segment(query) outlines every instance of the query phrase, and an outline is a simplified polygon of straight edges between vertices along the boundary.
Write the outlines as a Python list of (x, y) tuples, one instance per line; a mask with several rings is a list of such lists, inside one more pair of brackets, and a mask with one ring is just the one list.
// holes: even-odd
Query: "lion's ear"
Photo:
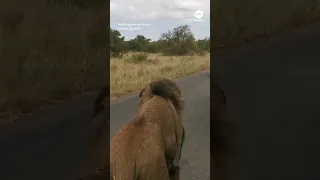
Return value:
[(182, 94), (179, 88), (178, 91), (178, 92), (181, 97), (182, 95)]
[(140, 98), (144, 95), (145, 89), (142, 89), (139, 94), (139, 98)]
[(180, 105), (183, 110), (185, 105), (185, 100), (183, 96), (181, 96), (177, 99), (179, 99)]
[(181, 89), (176, 88), (173, 90), (175, 94), (179, 97), (183, 96), (182, 95), (181, 91), (179, 90)]

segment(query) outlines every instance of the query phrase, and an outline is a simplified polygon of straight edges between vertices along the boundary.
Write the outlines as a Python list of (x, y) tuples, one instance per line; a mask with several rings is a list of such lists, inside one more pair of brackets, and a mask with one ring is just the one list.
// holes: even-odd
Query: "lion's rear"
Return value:
[(137, 135), (137, 131), (135, 127), (130, 123), (121, 128), (112, 139), (111, 143), (110, 152), (110, 173), (114, 180), (134, 180), (135, 168), (135, 158), (137, 150), (137, 144), (135, 141), (135, 136)]
[[(162, 156), (165, 163), (164, 151), (159, 128), (155, 125), (151, 124), (147, 124), (142, 120), (136, 120), (126, 125), (119, 130), (112, 140), (110, 152), (110, 172), (112, 177), (116, 180), (137, 180), (142, 177), (151, 175), (155, 174), (148, 170), (154, 166), (160, 167), (161, 164), (152, 164), (157, 161), (161, 161), (158, 156)], [(159, 154), (158, 152), (162, 152), (164, 154)], [(157, 157), (158, 159), (154, 158)]]

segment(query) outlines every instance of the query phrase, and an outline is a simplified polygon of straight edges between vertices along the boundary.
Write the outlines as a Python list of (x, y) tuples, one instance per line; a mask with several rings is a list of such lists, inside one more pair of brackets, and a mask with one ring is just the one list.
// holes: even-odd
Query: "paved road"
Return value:
[[(180, 177), (181, 180), (210, 180), (210, 74), (208, 70), (203, 72), (197, 73), (177, 81), (185, 98), (186, 105), (184, 124), (186, 132), (186, 138), (182, 154)], [(133, 119), (135, 114), (138, 94), (126, 97), (114, 102), (111, 106), (110, 112), (111, 114), (111, 124), (110, 122), (111, 135), (113, 136), (120, 127), (129, 121)]]
[(235, 180), (281, 180), (285, 179), (296, 180), (313, 180), (320, 179), (320, 63), (320, 22), (306, 28), (298, 29), (291, 33), (284, 34), (268, 40), (264, 40), (235, 49), (227, 53), (217, 54), (213, 57), (212, 76), (225, 91), (228, 99), (228, 105), (229, 119), (239, 125), (239, 132), (238, 139), (235, 143), (238, 151), (230, 160), (230, 179)]
[[(15, 123), (0, 126), (0, 179), (9, 180), (71, 180), (75, 179), (78, 171), (88, 152), (88, 145), (93, 129), (91, 115), (91, 110), (93, 102), (97, 94), (90, 95), (39, 111)], [(209, 157), (210, 137), (209, 120), (210, 112), (209, 108), (210, 84), (210, 80), (209, 71), (191, 75), (184, 79), (178, 80), (186, 99), (186, 107), (187, 111), (185, 120), (186, 136), (185, 146), (182, 157), (182, 179), (197, 179), (202, 180), (209, 179)], [(132, 119), (136, 108), (136, 102), (137, 94), (115, 100), (111, 107), (111, 135), (113, 135), (123, 124)]]

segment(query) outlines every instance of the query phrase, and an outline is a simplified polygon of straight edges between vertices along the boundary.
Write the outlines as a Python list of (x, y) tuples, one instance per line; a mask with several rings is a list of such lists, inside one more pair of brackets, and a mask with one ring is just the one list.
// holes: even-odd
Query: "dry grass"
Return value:
[(135, 63), (130, 61), (132, 54), (126, 54), (123, 58), (119, 59), (113, 58), (110, 62), (110, 88), (111, 98), (126, 94), (139, 89), (143, 87), (146, 83), (159, 77), (175, 78), (181, 76), (209, 68), (210, 64), (210, 53), (203, 56), (183, 56), (179, 57), (175, 56), (162, 56), (158, 54), (150, 54), (147, 60), (143, 62), (139, 63)]
[(213, 26), (213, 32), (210, 37), (213, 41), (212, 47), (217, 48), (236, 44), (245, 40), (249, 40), (256, 37), (264, 37), (284, 29), (291, 28), (306, 22), (312, 21), (320, 17), (320, 0), (214, 0), (216, 1), (211, 1), (213, 9), (211, 15), (211, 19), (214, 24)]
[[(49, 100), (58, 99), (66, 99), (77, 93), (98, 88), (105, 83), (105, 73), (107, 73), (106, 63), (107, 39), (107, 18), (105, 11), (107, 2), (95, 0), (96, 5), (90, 4), (91, 9), (84, 8), (77, 6), (69, 6), (56, 2), (59, 0), (31, 0), (27, 2), (23, 2), (16, 0), (0, 2), (0, 108), (0, 112), (27, 112)], [(78, 2), (70, 0), (71, 4)]]

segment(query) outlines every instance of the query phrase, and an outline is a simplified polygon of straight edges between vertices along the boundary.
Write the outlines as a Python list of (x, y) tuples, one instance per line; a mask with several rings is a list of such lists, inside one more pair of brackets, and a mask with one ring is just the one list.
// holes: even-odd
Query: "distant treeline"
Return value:
[(158, 53), (162, 53), (163, 55), (174, 56), (178, 56), (194, 54), (203, 54), (210, 51), (210, 37), (199, 40), (196, 40), (188, 25), (183, 25), (170, 30), (166, 33), (161, 34), (160, 38), (156, 41), (152, 41), (142, 35), (138, 35), (133, 39), (126, 41), (125, 39), (118, 30), (114, 30), (110, 28), (110, 52), (112, 57), (118, 57), (122, 56), (125, 52), (139, 52)]

